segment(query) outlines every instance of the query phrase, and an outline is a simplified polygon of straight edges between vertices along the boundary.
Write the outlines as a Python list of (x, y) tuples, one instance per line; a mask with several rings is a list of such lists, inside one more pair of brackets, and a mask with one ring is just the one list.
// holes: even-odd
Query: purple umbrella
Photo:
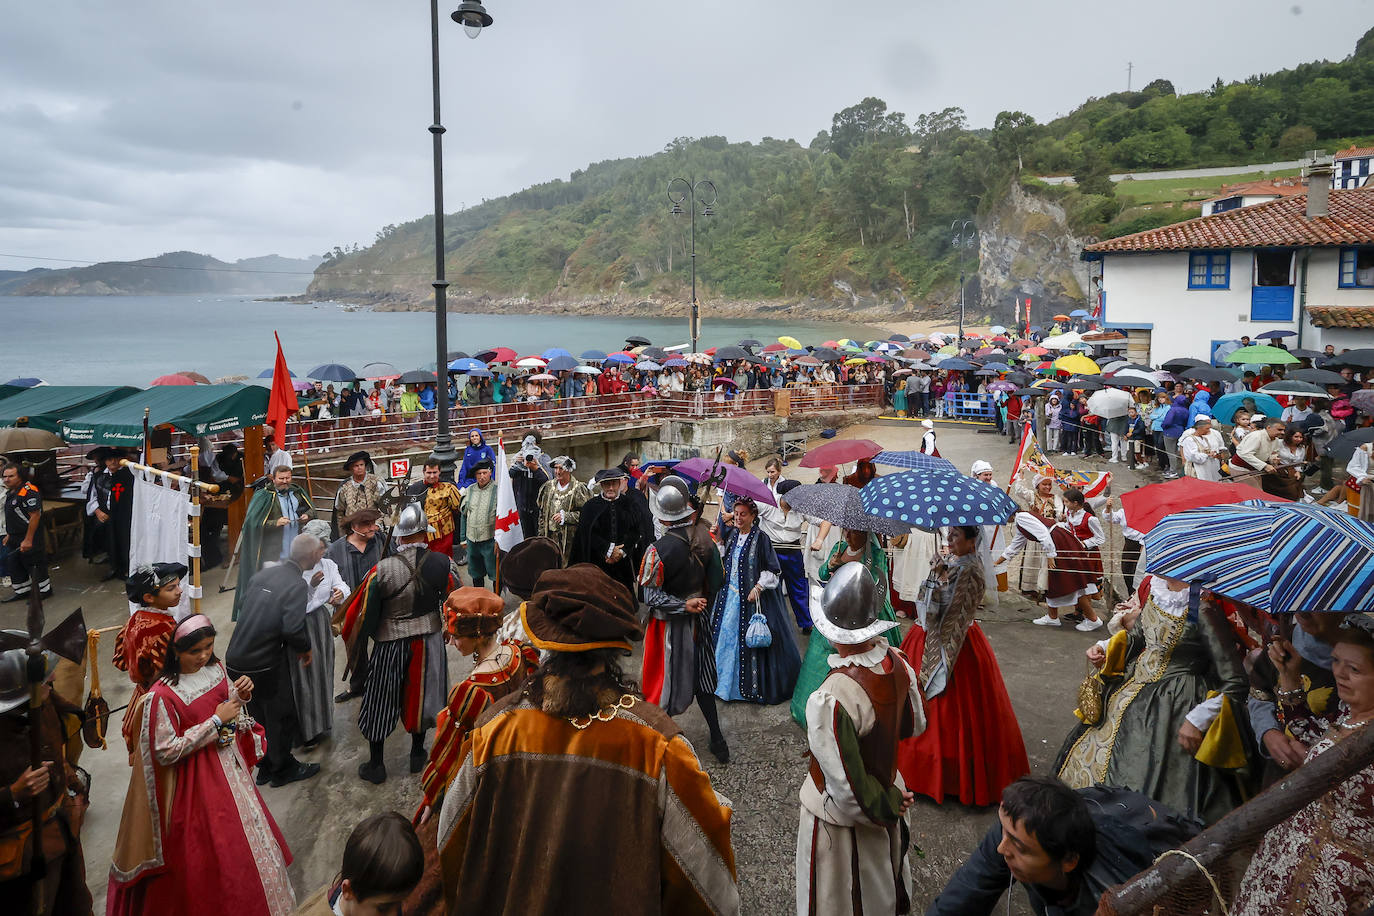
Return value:
[(742, 467), (720, 463), (715, 463), (710, 459), (698, 457), (683, 461), (675, 467), (674, 472), (701, 482), (709, 482), (736, 496), (747, 496), (758, 502), (776, 506), (776, 500), (766, 484)]
[(998, 380), (988, 384), (985, 388), (989, 391), (998, 392), (996, 391), (1007, 392), (1015, 391), (1018, 386), (1011, 382), (1003, 380)]

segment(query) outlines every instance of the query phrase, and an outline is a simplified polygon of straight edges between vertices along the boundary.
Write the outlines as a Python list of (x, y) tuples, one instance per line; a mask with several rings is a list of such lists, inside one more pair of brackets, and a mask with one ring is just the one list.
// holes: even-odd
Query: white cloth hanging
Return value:
[[(189, 519), (191, 506), (189, 490), (179, 490), (170, 480), (166, 486), (159, 485), (155, 476), (135, 469), (129, 565), (131, 571), (141, 565), (163, 562), (177, 562), (190, 567)], [(191, 613), (191, 588), (189, 580), (184, 581), (181, 602), (173, 614), (179, 622)], [(140, 606), (130, 602), (130, 615)]]

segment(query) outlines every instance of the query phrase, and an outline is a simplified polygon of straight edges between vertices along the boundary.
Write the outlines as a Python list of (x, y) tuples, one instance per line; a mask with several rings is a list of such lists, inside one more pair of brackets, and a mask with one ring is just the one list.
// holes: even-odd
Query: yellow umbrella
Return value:
[(845, 338), (837, 341), (840, 346), (852, 346), (857, 348), (861, 346), (855, 341), (851, 339)]
[(792, 349), (802, 349), (802, 344), (796, 338), (789, 336), (783, 336), (778, 338), (777, 337), (777, 342), (786, 346)]
[(1081, 354), (1073, 354), (1058, 358), (1053, 364), (1055, 368), (1072, 374), (1089, 375), (1095, 375), (1100, 374), (1100, 367), (1090, 358)]

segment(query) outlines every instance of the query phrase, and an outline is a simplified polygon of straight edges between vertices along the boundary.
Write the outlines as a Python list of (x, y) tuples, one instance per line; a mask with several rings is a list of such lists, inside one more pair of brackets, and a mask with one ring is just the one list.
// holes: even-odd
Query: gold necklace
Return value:
[(624, 694), (617, 701), (590, 715), (584, 717), (568, 718), (569, 723), (575, 728), (581, 730), (587, 728), (594, 721), (608, 722), (616, 718), (618, 709), (629, 709), (635, 705), (637, 698), (631, 694)]

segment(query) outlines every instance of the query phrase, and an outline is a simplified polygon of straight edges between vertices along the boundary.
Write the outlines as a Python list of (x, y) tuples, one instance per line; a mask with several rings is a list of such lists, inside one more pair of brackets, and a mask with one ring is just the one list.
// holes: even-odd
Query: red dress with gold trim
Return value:
[[(177, 624), (171, 612), (144, 606), (134, 613), (116, 635), (113, 661), (116, 668), (126, 672), (134, 686), (128, 709), (133, 710), (141, 697), (160, 678), (167, 649)], [(127, 746), (132, 754), (137, 738), (130, 733), (135, 719), (126, 712), (121, 729)]]

